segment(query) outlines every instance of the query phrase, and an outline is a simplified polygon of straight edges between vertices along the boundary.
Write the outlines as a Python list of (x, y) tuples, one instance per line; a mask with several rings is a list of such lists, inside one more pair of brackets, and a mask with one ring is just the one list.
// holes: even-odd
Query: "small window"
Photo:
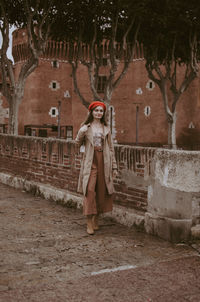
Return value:
[(65, 131), (62, 127), (61, 129), (61, 138), (64, 138), (65, 132)]
[(73, 138), (73, 126), (66, 126), (66, 136), (67, 140), (72, 140)]
[(142, 95), (143, 93), (143, 92), (141, 87), (140, 86), (137, 90), (136, 88), (136, 94), (138, 95)]
[(39, 129), (39, 131), (38, 136), (41, 137), (47, 137), (47, 130), (45, 129)]
[(58, 130), (58, 126), (54, 125), (52, 127), (52, 132), (57, 132)]
[(59, 82), (55, 81), (57, 80), (52, 80), (49, 85), (49, 88), (53, 91), (58, 91), (56, 90), (60, 89), (60, 85)]
[(145, 116), (148, 116), (146, 117), (150, 116), (151, 112), (151, 107), (150, 106), (146, 106), (144, 109), (144, 112)]
[(54, 68), (58, 68), (59, 66), (59, 62), (56, 60), (55, 59), (52, 63), (52, 67)]
[(155, 88), (155, 83), (151, 80), (149, 80), (146, 85), (146, 88), (151, 91)]
[(51, 107), (50, 112), (49, 110), (49, 114), (51, 117), (55, 117), (58, 116), (58, 109), (55, 107)]
[(105, 87), (107, 79), (107, 77), (105, 76), (100, 76), (98, 77), (97, 88), (97, 92), (102, 93), (104, 92)]
[(64, 93), (64, 97), (66, 98), (70, 98), (71, 97), (69, 91), (67, 89)]
[(25, 135), (27, 136), (31, 136), (31, 128), (27, 127), (29, 128), (25, 128)]
[(195, 126), (193, 122), (191, 121), (188, 128), (193, 129), (195, 128)]

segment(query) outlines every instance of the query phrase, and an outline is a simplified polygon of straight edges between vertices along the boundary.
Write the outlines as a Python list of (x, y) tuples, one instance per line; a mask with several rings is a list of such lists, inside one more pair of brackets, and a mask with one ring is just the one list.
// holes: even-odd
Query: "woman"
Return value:
[(83, 157), (79, 178), (78, 188), (78, 192), (83, 193), (84, 197), (83, 204), (83, 213), (87, 218), (87, 234), (94, 234), (94, 230), (98, 230), (98, 220), (99, 214), (112, 211), (114, 186), (113, 188), (113, 178), (117, 176), (117, 166), (114, 154), (114, 150), (112, 140), (110, 129), (107, 125), (105, 118), (106, 105), (102, 102), (97, 101), (90, 103), (88, 116), (79, 131), (75, 140), (79, 145), (85, 145), (85, 151)]

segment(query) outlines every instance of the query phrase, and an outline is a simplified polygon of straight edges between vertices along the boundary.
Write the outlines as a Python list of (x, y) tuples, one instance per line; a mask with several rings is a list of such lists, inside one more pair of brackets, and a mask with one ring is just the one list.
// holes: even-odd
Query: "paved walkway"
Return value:
[(182, 302), (186, 301), (200, 302), (200, 259), (198, 251), (198, 243), (192, 247), (184, 244), (175, 245), (145, 234), (134, 229), (129, 229), (108, 219), (101, 219), (100, 224), (101, 228), (93, 237), (86, 234), (85, 220), (80, 211), (63, 207), (54, 203), (21, 191), (0, 184), (0, 302), (103, 302), (107, 301), (124, 302)]

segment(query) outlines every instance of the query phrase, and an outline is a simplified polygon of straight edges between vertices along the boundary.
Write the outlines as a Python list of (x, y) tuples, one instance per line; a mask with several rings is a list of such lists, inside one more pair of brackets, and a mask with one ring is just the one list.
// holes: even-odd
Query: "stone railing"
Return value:
[[(52, 139), (47, 139), (32, 137), (4, 135), (0, 135), (0, 172), (22, 177), (24, 179), (49, 185), (72, 192), (76, 192), (77, 188), (78, 177), (80, 169), (82, 155), (76, 145), (72, 142), (68, 142), (64, 140)], [(150, 163), (154, 155), (155, 149), (151, 148), (135, 147), (116, 145), (115, 150), (116, 158), (118, 166), (119, 174), (115, 182), (115, 203), (127, 207), (135, 209), (139, 211), (145, 212), (147, 208), (147, 194), (148, 180), (151, 173), (150, 168)]]

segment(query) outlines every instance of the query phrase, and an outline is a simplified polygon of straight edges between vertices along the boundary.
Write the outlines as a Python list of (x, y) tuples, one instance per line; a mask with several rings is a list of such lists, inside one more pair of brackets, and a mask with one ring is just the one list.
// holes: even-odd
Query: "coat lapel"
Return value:
[(106, 137), (110, 130), (110, 128), (109, 127), (104, 125), (104, 136)]
[(89, 127), (87, 132), (86, 135), (91, 144), (93, 145), (93, 136), (92, 129), (93, 128)]

